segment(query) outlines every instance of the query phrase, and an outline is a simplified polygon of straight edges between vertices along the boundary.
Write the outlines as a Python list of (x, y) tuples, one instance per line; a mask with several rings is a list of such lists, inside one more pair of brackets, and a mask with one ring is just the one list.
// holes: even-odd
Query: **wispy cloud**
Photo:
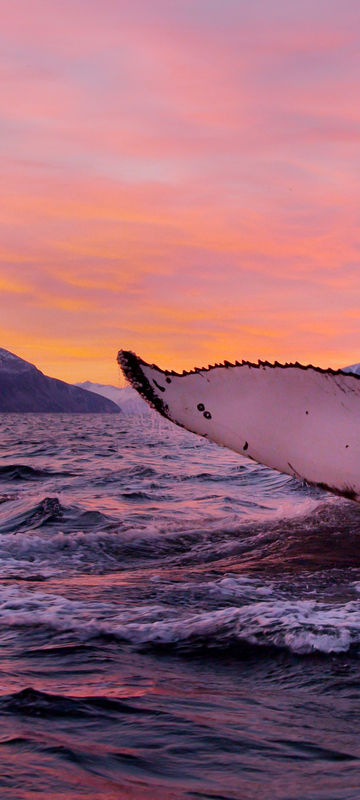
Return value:
[(358, 8), (354, 0), (341, 5), (333, 0), (297, 3), (220, 0), (126, 2), (82, 0), (4, 0), (0, 35), (2, 92), (0, 97), (2, 194), (0, 232), (1, 343), (65, 379), (117, 380), (115, 355), (119, 345), (138, 349), (145, 357), (174, 368), (190, 367), (196, 362), (238, 357), (312, 360), (333, 366), (358, 360), (356, 309), (360, 303), (358, 221), (360, 112), (356, 103), (359, 41)]

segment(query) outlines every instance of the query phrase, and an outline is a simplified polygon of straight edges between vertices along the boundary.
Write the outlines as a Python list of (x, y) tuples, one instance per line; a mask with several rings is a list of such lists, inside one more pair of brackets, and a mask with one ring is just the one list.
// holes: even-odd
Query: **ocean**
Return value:
[(360, 800), (360, 507), (267, 469), (171, 425), (154, 414), (144, 416), (1, 414), (0, 507), (1, 580), (0, 589), (0, 799), (19, 800), (43, 797), (59, 800), (171, 799), (262, 800)]

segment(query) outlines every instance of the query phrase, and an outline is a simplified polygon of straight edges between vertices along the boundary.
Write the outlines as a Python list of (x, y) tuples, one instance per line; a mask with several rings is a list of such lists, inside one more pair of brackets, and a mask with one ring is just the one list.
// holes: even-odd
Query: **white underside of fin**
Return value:
[(360, 502), (360, 378), (355, 375), (323, 370), (310, 366), (257, 364), (221, 365), (180, 375), (163, 371), (144, 362), (132, 353), (120, 351), (118, 359), (127, 378), (148, 402), (176, 424), (265, 465)]

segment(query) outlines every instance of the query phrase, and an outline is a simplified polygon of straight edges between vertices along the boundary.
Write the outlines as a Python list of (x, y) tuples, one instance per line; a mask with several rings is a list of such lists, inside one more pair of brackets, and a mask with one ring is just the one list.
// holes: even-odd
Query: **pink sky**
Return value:
[(68, 380), (120, 381), (115, 354), (123, 346), (164, 367), (180, 369), (226, 359), (298, 360), (332, 367), (360, 361), (360, 266), (359, 262), (360, 154), (360, 8), (357, 0), (293, 0), (76, 0), (2, 0), (1, 75), (0, 345), (37, 364), (46, 373)]

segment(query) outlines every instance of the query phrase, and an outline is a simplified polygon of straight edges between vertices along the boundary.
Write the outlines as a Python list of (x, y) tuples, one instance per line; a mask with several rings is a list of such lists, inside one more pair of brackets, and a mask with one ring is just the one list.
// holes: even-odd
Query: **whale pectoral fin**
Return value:
[(118, 361), (126, 378), (145, 400), (163, 416), (182, 427), (265, 465), (354, 500), (359, 500), (360, 492), (360, 375), (294, 364), (236, 362), (233, 366), (229, 362), (180, 374), (163, 370), (144, 361), (132, 352), (119, 351)]

